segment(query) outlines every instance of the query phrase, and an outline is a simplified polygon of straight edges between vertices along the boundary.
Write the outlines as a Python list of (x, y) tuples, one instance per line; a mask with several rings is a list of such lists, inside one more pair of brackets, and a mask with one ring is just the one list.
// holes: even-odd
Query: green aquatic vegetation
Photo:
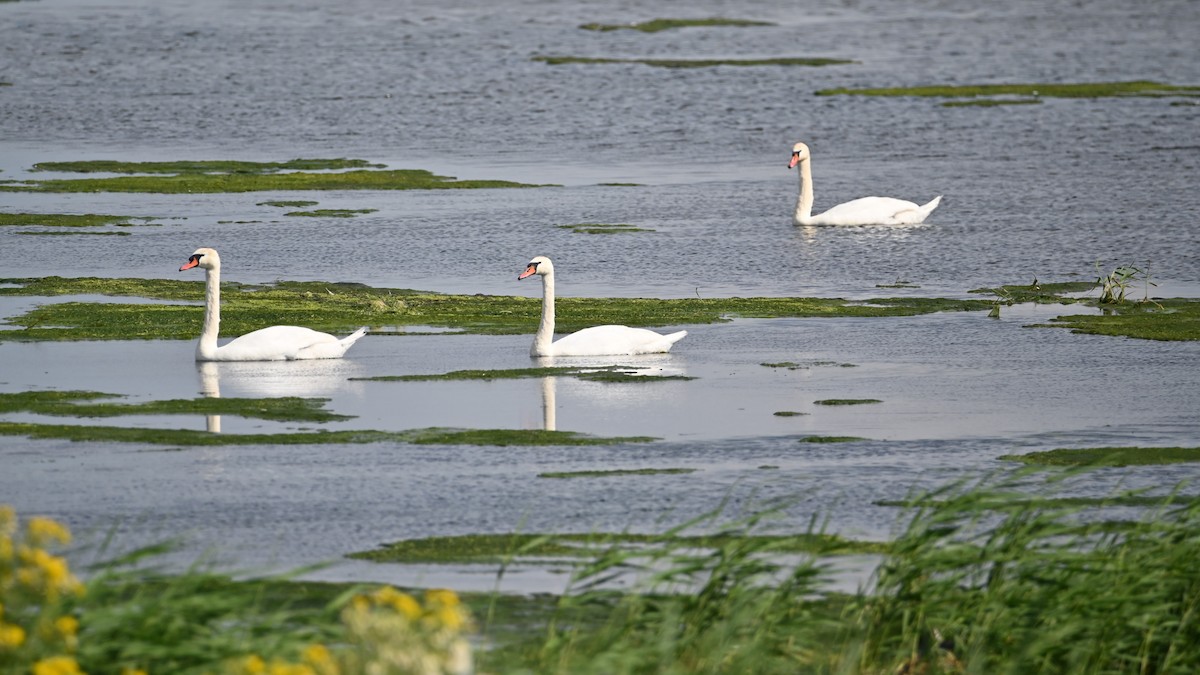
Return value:
[(322, 217), (327, 217), (350, 218), (362, 214), (377, 212), (379, 210), (369, 208), (365, 209), (320, 209), (309, 211), (293, 211), (283, 214), (287, 216)]
[[(996, 510), (1010, 510), (1036, 508), (1087, 507), (1165, 507), (1176, 504), (1200, 500), (1200, 495), (1149, 495), (1129, 493), (1104, 497), (1031, 497), (1027, 495), (1017, 494), (999, 496), (991, 507)], [(879, 506), (902, 507), (906, 508), (945, 502), (935, 500), (922, 501), (905, 499), (907, 500), (878, 500), (872, 503)]]
[(766, 362), (759, 364), (765, 367), (772, 368), (781, 368), (789, 370), (793, 370), (808, 369), (812, 367), (833, 366), (848, 368), (857, 367), (856, 364), (831, 361), (818, 360), (805, 363), (799, 363), (790, 361), (778, 362)]
[(0, 213), (0, 226), (38, 226), (80, 228), (89, 227), (97, 227), (109, 225), (127, 227), (137, 225), (136, 220), (144, 223), (155, 219), (147, 217), (123, 216), (99, 214), (52, 214), (30, 213)]
[(920, 288), (920, 286), (907, 281), (898, 280), (890, 284), (876, 284), (875, 288), (886, 288), (911, 289)]
[(815, 401), (813, 404), (831, 406), (837, 406), (858, 405), (865, 404), (882, 403), (882, 401), (878, 399), (824, 399)]
[(316, 205), (320, 202), (305, 200), (270, 200), (256, 203), (256, 205), (263, 206), (270, 206), (282, 208), (287, 208), (291, 207), (298, 208), (303, 208)]
[(731, 26), (736, 27), (759, 26), (769, 26), (777, 24), (769, 22), (719, 17), (688, 19), (658, 18), (651, 20), (637, 23), (615, 24), (591, 23), (580, 25), (580, 29), (605, 32), (625, 29), (651, 33), (672, 29), (690, 27), (708, 27)]
[(656, 67), (680, 69), (681, 68), (705, 68), (723, 66), (748, 67), (765, 66), (797, 66), (814, 67), (855, 63), (849, 60), (826, 58), (787, 57), (758, 59), (698, 59), (694, 60), (678, 59), (630, 59), (568, 56), (534, 56), (533, 60), (553, 65), (574, 64), (639, 64)]
[(41, 236), (99, 236), (103, 235), (130, 236), (131, 232), (115, 231), (98, 231), (74, 230), (72, 231), (18, 231), (15, 233), (20, 235)]
[(1041, 99), (980, 99), (978, 100), (952, 101), (943, 102), (939, 105), (943, 107), (992, 107), (1018, 105), (1042, 104)]
[(1004, 285), (996, 287), (988, 287), (970, 290), (969, 293), (994, 295), (1010, 303), (1071, 304), (1084, 301), (1078, 298), (1063, 297), (1068, 293), (1080, 293), (1090, 291), (1097, 285), (1093, 282), (1078, 281), (1068, 282), (1052, 282), (1046, 283), (1040, 282), (1035, 278), (1029, 285)]
[(1057, 466), (1125, 466), (1156, 465), (1200, 462), (1200, 447), (1101, 447), (1100, 448), (1060, 449), (1016, 455), (1004, 455), (999, 458), (1034, 465)]
[(1047, 324), (1035, 324), (1031, 327), (1054, 327), (1067, 328), (1076, 333), (1168, 341), (1191, 341), (1200, 340), (1200, 299), (1181, 299), (1177, 298), (1117, 305), (1105, 305), (1103, 314), (1087, 315), (1069, 315), (1056, 317)]
[(1200, 96), (1200, 86), (1182, 86), (1146, 81), (1124, 82), (1072, 83), (1058, 84), (1042, 83), (908, 87), (884, 88), (839, 88), (819, 90), (815, 93), (820, 96), (841, 95), (964, 98), (978, 97), (1017, 96), (1051, 98), (1094, 98), (1120, 96)]
[(608, 234), (634, 232), (654, 232), (655, 230), (648, 228), (642, 228), (629, 224), (580, 223), (582, 224), (574, 224), (562, 225), (556, 226), (562, 229), (568, 229), (575, 233), (592, 234)]
[(645, 468), (643, 469), (629, 469), (599, 470), (564, 472), (543, 472), (536, 475), (541, 478), (553, 478), (557, 479), (626, 476), (661, 475), (691, 474), (698, 470), (687, 468)]
[(193, 173), (162, 175), (136, 175), (101, 178), (11, 181), (0, 185), (0, 191), (67, 193), (94, 192), (156, 193), (168, 194), (185, 193), (203, 194), (264, 191), (458, 189), (505, 188), (526, 188), (539, 186), (499, 180), (457, 180), (452, 177), (436, 175), (426, 170), (407, 169), (403, 170), (358, 170), (336, 173)]
[(795, 411), (789, 411), (785, 410), (783, 411), (777, 411), (773, 413), (774, 416), (783, 417), (804, 416), (809, 414), (807, 413)]
[(322, 171), (369, 168), (384, 168), (383, 164), (373, 164), (361, 159), (297, 159), (281, 162), (259, 162), (224, 160), (189, 160), (162, 162), (128, 162), (109, 160), (42, 162), (33, 165), (32, 171), (83, 173), (156, 174), (197, 174), (220, 173), (259, 174), (289, 171)]
[(346, 557), (384, 563), (503, 563), (512, 559), (585, 558), (596, 556), (599, 547), (617, 546), (626, 549), (635, 549), (651, 545), (667, 545), (692, 548), (716, 548), (738, 544), (751, 545), (765, 552), (843, 554), (876, 553), (886, 550), (886, 543), (849, 540), (833, 534), (759, 535), (732, 533), (686, 536), (670, 532), (665, 534), (595, 533), (534, 534), (528, 533), (484, 534), (430, 537), (393, 542), (376, 549), (348, 554)]
[(640, 374), (637, 366), (612, 365), (580, 367), (565, 366), (510, 369), (475, 369), (461, 370), (438, 374), (418, 374), (348, 378), (352, 380), (371, 381), (433, 381), (456, 380), (484, 380), (534, 378), (557, 376), (568, 376), (587, 380), (609, 382), (637, 382), (671, 380), (689, 380), (694, 378), (683, 376), (668, 376)]
[(221, 414), (268, 420), (322, 422), (351, 419), (352, 416), (336, 414), (323, 409), (329, 399), (288, 397), (257, 399), (235, 398), (206, 398), (151, 401), (131, 404), (121, 403), (95, 403), (96, 398), (120, 398), (120, 395), (81, 391), (30, 391), (17, 393), (0, 393), (0, 413), (15, 412), (26, 412), (45, 415), (83, 417), (106, 417), (130, 415), (180, 415), (195, 414), (210, 415)]
[(465, 430), (434, 428), (392, 432), (369, 430), (351, 430), (254, 434), (231, 434), (209, 433), (186, 429), (160, 429), (105, 426), (66, 425), (0, 422), (0, 435), (21, 436), (37, 439), (58, 439), (76, 442), (114, 442), (180, 446), (302, 445), (389, 443), (407, 443), (423, 445), (536, 446), (582, 446), (650, 442), (658, 439), (643, 436), (623, 437), (598, 437), (563, 431), (488, 429), (469, 429)]
[(869, 440), (861, 437), (847, 436), (808, 436), (797, 440), (803, 443), (819, 443), (823, 444), (830, 443), (836, 443), (853, 442)]
[[(363, 325), (378, 327), (415, 325), (449, 327), (476, 334), (532, 334), (540, 318), (541, 298), (510, 296), (454, 295), (321, 282), (280, 282), (254, 286), (231, 283), (222, 284), (222, 330), (225, 335), (241, 334), (270, 325), (302, 325), (329, 332), (345, 332)], [(200, 334), (204, 281), (44, 277), (0, 279), (0, 295), (32, 296), (92, 293), (169, 300), (191, 300), (198, 305), (127, 304), (112, 302), (67, 302), (38, 306), (22, 315), (8, 318), (8, 324), (22, 328), (0, 331), (0, 340), (193, 339)], [(558, 329), (566, 333), (602, 323), (652, 327), (723, 322), (735, 317), (757, 318), (854, 316), (858, 317), (907, 316), (943, 311), (987, 310), (992, 303), (979, 300), (896, 298), (855, 301), (832, 298), (562, 298), (557, 299)]]

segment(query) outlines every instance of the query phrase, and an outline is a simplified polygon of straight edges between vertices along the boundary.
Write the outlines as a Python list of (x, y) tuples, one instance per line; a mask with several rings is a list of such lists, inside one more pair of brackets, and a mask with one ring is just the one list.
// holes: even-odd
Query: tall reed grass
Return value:
[[(568, 592), (549, 605), (494, 594), (468, 598), (486, 619), (477, 625), (452, 591), (407, 594), (390, 588), (329, 587), (277, 579), (238, 582), (203, 570), (165, 576), (145, 567), (160, 550), (150, 549), (102, 567), (81, 584), (50, 550), (70, 539), (64, 528), (45, 519), (29, 519), (20, 532), (11, 508), (0, 512), (0, 672), (39, 675), (169, 673), (320, 675), (444, 673), (631, 674), (715, 674), (1118, 673), (1200, 673), (1200, 499), (1174, 494), (1130, 520), (1112, 520), (1112, 513), (1130, 514), (1128, 495), (1113, 495), (1117, 511), (1055, 498), (1063, 483), (1020, 472), (958, 484), (916, 496), (904, 512), (904, 523), (870, 583), (852, 594), (830, 591), (829, 557), (820, 551), (801, 556), (774, 549), (771, 538), (742, 536), (762, 531), (773, 511), (725, 523), (719, 511), (679, 526), (654, 543), (632, 547), (617, 540), (578, 570)], [(706, 549), (679, 535), (695, 530), (722, 534)]]

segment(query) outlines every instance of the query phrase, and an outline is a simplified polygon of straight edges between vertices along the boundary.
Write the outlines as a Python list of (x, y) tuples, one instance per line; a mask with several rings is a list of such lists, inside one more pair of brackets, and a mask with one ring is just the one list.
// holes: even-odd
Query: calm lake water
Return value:
[[(96, 159), (124, 160), (350, 158), (449, 175), (555, 185), (538, 189), (165, 195), (0, 193), (3, 212), (98, 213), (153, 217), (155, 225), (121, 228), (131, 236), (31, 236), (0, 227), (0, 277), (79, 276), (182, 278), (177, 267), (200, 245), (220, 249), (228, 281), (313, 279), (460, 293), (539, 295), (539, 286), (515, 277), (533, 254), (555, 259), (559, 295), (648, 297), (964, 295), (981, 285), (1091, 279), (1124, 263), (1149, 268), (1156, 286), (1133, 294), (1200, 297), (1200, 107), (1196, 98), (1045, 99), (1038, 105), (947, 108), (934, 99), (814, 96), (820, 88), (1146, 80), (1199, 85), (1198, 2), (809, 2), (700, 0), (686, 7), (626, 2), (408, 2), (41, 0), (0, 4), (0, 140), (0, 180), (60, 176), (29, 171), (36, 161)], [(779, 530), (801, 530), (815, 512), (846, 535), (884, 539), (894, 533), (899, 513), (874, 502), (1003, 466), (998, 455), (1061, 447), (1200, 444), (1198, 347), (1025, 328), (1069, 310), (1017, 307), (995, 320), (978, 313), (896, 319), (744, 321), (693, 327), (672, 354), (636, 360), (651, 373), (693, 375), (697, 380), (611, 385), (562, 378), (483, 383), (381, 383), (348, 377), (529, 366), (528, 336), (368, 336), (338, 362), (195, 366), (190, 342), (0, 344), (0, 391), (84, 389), (124, 394), (134, 401), (197, 396), (216, 387), (222, 396), (314, 396), (355, 419), (321, 427), (391, 429), (422, 427), (541, 428), (550, 404), (557, 429), (604, 435), (651, 435), (661, 441), (594, 448), (489, 448), (398, 445), (174, 449), (0, 438), (0, 502), (61, 518), (81, 533), (116, 529), (129, 545), (183, 535), (189, 560), (206, 549), (238, 565), (308, 564), (401, 538), (500, 531), (654, 531), (715, 507), (727, 497), (734, 512), (793, 498)], [(790, 221), (799, 181), (785, 165), (797, 139), (813, 147), (817, 210), (873, 193), (919, 201), (946, 195), (925, 226), (905, 228), (797, 228)], [(666, 69), (636, 64), (546, 65), (538, 55), (683, 59), (825, 57), (854, 60), (839, 66)], [(776, 23), (766, 27), (592, 32), (579, 24), (635, 22), (662, 16), (748, 18)], [(1078, 490), (1100, 495), (1122, 487), (1173, 485), (1195, 471), (1176, 467), (1103, 472)], [(441, 571), (344, 564), (330, 575), (421, 583), (467, 583)], [(693, 467), (692, 474), (568, 480), (537, 478), (544, 471)], [(310, 199), (322, 208), (378, 209), (353, 219), (287, 218), (270, 199)], [(209, 429), (212, 419), (113, 418), (86, 423)], [(557, 226), (590, 222), (631, 224), (652, 232), (586, 236)], [(223, 432), (310, 428), (226, 417)], [(812, 404), (821, 398), (879, 398), (882, 404), (832, 409)], [(870, 440), (840, 445), (799, 443), (809, 434), (861, 436)], [(562, 579), (508, 579), (519, 591), (558, 587)], [(0, 317), (25, 312), (30, 300), (0, 301)], [(784, 360), (805, 365), (795, 370), (762, 366)], [(917, 288), (879, 288), (903, 280)]]

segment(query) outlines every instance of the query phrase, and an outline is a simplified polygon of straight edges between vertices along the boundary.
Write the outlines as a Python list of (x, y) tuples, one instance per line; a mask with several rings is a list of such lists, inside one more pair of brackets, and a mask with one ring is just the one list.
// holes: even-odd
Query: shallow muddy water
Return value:
[[(95, 213), (153, 217), (123, 237), (31, 236), (0, 226), (0, 278), (62, 276), (189, 278), (176, 269), (200, 245), (221, 250), (226, 281), (324, 280), (459, 293), (539, 295), (540, 287), (515, 276), (533, 254), (555, 259), (559, 295), (648, 297), (964, 295), (978, 286), (1094, 278), (1124, 263), (1149, 268), (1154, 286), (1130, 294), (1200, 297), (1198, 158), (1200, 109), (1195, 98), (1044, 99), (1039, 105), (945, 108), (935, 99), (814, 96), (822, 88), (1025, 82), (1156, 81), (1200, 85), (1194, 38), (1197, 2), (941, 3), (697, 2), (684, 7), (602, 2), (277, 2), (266, 4), (130, 0), (41, 0), (0, 6), (0, 181), (68, 176), (30, 172), (35, 162), (92, 159), (139, 161), (348, 157), (453, 176), (556, 185), (508, 190), (278, 192), (204, 195), (0, 193), (2, 212)], [(874, 502), (1002, 466), (998, 455), (1055, 448), (1112, 445), (1198, 445), (1197, 345), (1087, 336), (1022, 326), (1082, 308), (1006, 307), (998, 321), (973, 312), (895, 319), (746, 320), (694, 327), (672, 353), (628, 363), (696, 380), (608, 384), (565, 377), (485, 382), (369, 382), (350, 378), (538, 365), (527, 356), (530, 336), (368, 335), (340, 362), (195, 365), (191, 342), (0, 343), (0, 391), (79, 389), (123, 394), (132, 402), (206, 395), (319, 397), (352, 420), (322, 424), (169, 416), (78, 420), (82, 423), (249, 432), (307, 429), (554, 428), (606, 436), (648, 435), (662, 440), (616, 446), (531, 448), (388, 444), (171, 448), (0, 437), (0, 502), (61, 518), (79, 532), (98, 534), (116, 526), (124, 546), (186, 536), (185, 561), (208, 549), (239, 566), (311, 564), (399, 538), (501, 531), (657, 530), (708, 510), (728, 496), (735, 511), (791, 497), (781, 530), (802, 529), (816, 512), (847, 536), (885, 538), (899, 514)], [(946, 195), (926, 225), (907, 228), (797, 228), (790, 222), (799, 183), (785, 163), (796, 139), (813, 147), (817, 210), (870, 193), (923, 201)], [(650, 58), (832, 57), (856, 63), (818, 68), (730, 67), (674, 70), (631, 64), (549, 66), (538, 55)], [(489, 583), (488, 572), (343, 563), (322, 575), (416, 583)], [(761, 28), (696, 28), (656, 33), (579, 31), (579, 24), (633, 22), (661, 16), (727, 16), (776, 22)], [(1124, 486), (1168, 486), (1195, 474), (1185, 466), (1103, 471), (1075, 489), (1098, 495)], [(698, 469), (690, 474), (554, 480), (540, 472), (675, 467)], [(319, 209), (378, 209), (353, 218), (294, 218), (263, 201), (316, 200)], [(653, 231), (589, 236), (558, 225), (622, 222)], [(559, 588), (562, 577), (512, 575), (513, 590)], [(800, 443), (809, 434), (867, 438), (847, 445)], [(814, 400), (876, 397), (878, 404), (829, 407)], [(0, 300), (3, 317), (47, 300)], [(77, 422), (10, 414), (5, 421)]]

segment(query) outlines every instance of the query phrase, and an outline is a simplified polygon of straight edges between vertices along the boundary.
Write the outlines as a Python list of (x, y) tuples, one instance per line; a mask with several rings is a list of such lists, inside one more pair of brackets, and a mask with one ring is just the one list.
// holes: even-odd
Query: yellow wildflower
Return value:
[(5, 537), (10, 537), (16, 532), (17, 518), (15, 508), (10, 505), (2, 505), (0, 508), (0, 536)]
[(57, 656), (40, 660), (33, 665), (33, 675), (85, 675), (73, 658), (66, 656)]
[(253, 675), (257, 675), (266, 673), (266, 664), (260, 656), (256, 655), (252, 655), (245, 658), (241, 664), (243, 672)]
[(22, 645), (25, 640), (26, 634), (23, 628), (14, 624), (5, 624), (0, 621), (0, 650), (16, 648)]
[(341, 672), (329, 649), (325, 646), (321, 644), (312, 644), (305, 648), (302, 654), (303, 661), (311, 667), (316, 674), (320, 675), (337, 675)]
[(398, 591), (392, 587), (386, 586), (376, 591), (373, 597), (378, 606), (388, 606), (409, 620), (413, 620), (421, 616), (422, 612), (421, 606), (412, 596)]
[(51, 519), (42, 517), (31, 517), (26, 525), (27, 537), (34, 545), (42, 546), (50, 542), (56, 542), (64, 545), (70, 543), (71, 537), (69, 530), (59, 523)]

